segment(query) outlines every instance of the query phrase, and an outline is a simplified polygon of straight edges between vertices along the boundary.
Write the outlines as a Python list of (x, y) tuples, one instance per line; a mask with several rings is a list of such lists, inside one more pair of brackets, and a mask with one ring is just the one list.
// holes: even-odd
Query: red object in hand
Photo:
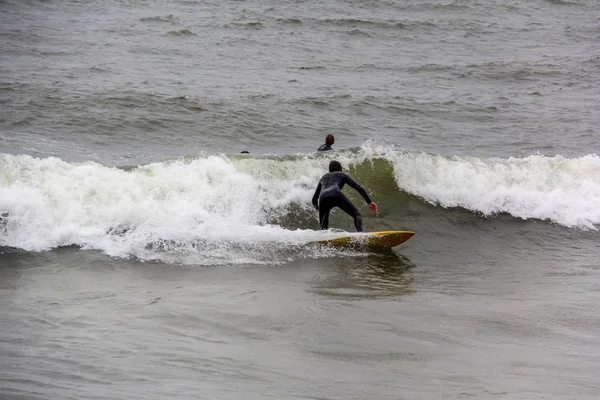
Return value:
[(374, 212), (378, 212), (378, 207), (376, 203), (372, 202), (368, 204), (368, 207)]

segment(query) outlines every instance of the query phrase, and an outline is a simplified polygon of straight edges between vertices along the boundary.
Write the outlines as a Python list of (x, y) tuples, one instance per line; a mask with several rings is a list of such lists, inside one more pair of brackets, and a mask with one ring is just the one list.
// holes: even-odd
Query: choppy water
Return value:
[[(598, 398), (600, 270), (600, 165), (599, 152), (600, 6), (594, 1), (466, 1), (182, 2), (1, 1), (0, 15), (0, 397), (10, 399), (175, 398), (226, 398), (405, 399), (460, 398)], [(390, 252), (325, 249), (308, 243), (336, 233), (320, 231), (310, 201), (317, 181), (334, 157), (379, 203), (380, 214), (371, 214), (354, 191), (345, 189), (362, 213), (366, 230), (411, 229), (418, 234)], [(329, 132), (336, 136), (335, 152), (313, 153)], [(331, 226), (352, 231), (351, 219), (339, 212), (332, 214)]]

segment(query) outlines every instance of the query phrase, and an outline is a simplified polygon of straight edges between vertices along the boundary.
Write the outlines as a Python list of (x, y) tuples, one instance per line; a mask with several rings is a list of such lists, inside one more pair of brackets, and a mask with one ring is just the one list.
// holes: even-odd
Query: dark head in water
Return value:
[(337, 160), (332, 160), (329, 165), (329, 172), (342, 171), (342, 167), (340, 163), (341, 162), (335, 161)]
[(334, 141), (334, 136), (331, 134), (329, 134), (326, 136), (325, 143), (330, 146), (334, 144), (335, 140)]

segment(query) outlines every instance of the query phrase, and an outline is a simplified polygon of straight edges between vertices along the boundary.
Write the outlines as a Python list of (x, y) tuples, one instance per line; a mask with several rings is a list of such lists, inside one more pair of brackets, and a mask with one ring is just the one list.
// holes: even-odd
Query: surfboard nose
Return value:
[(379, 231), (377, 232), (369, 232), (370, 235), (376, 235), (372, 238), (367, 239), (372, 247), (394, 247), (410, 239), (416, 232), (412, 231)]

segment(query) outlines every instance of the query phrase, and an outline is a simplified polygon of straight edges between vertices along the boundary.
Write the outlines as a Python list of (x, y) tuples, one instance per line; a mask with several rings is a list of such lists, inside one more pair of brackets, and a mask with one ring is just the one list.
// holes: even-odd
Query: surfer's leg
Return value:
[(355, 227), (358, 232), (363, 232), (362, 221), (362, 217), (356, 208), (345, 195), (341, 194), (338, 199), (337, 206), (341, 209), (348, 214), (353, 217)]
[(362, 216), (359, 214), (358, 214), (354, 216), (354, 222), (357, 232), (363, 232), (362, 220)]
[(319, 198), (319, 222), (322, 230), (328, 229), (330, 212), (335, 205), (331, 198), (327, 197)]
[(320, 211), (319, 214), (320, 214), (319, 217), (320, 225), (322, 230), (328, 230), (329, 220), (330, 211), (324, 212)]

